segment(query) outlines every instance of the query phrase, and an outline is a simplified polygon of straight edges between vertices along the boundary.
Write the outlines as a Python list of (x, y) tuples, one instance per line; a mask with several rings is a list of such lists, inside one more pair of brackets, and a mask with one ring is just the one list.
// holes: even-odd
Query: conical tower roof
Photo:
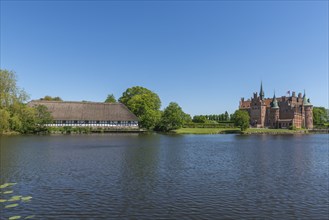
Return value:
[(276, 109), (280, 108), (279, 107), (278, 102), (276, 98), (275, 94), (275, 92), (271, 103), (270, 104), (271, 108)]
[(261, 82), (260, 93), (260, 97), (263, 101), (265, 95), (264, 94), (262, 83), (262, 80)]
[(311, 104), (309, 99), (306, 97), (306, 93), (304, 89), (303, 101), (303, 105), (306, 106), (312, 106), (312, 104)]

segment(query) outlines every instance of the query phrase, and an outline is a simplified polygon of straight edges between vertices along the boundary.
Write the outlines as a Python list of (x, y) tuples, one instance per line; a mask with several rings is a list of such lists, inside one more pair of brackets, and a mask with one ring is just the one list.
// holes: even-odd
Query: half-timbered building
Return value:
[(29, 106), (43, 105), (47, 107), (53, 118), (53, 123), (46, 125), (51, 126), (59, 127), (63, 126), (84, 127), (129, 127), (138, 128), (138, 119), (124, 104), (120, 103), (111, 103), (89, 102), (58, 101), (53, 101), (35, 100), (28, 103)]

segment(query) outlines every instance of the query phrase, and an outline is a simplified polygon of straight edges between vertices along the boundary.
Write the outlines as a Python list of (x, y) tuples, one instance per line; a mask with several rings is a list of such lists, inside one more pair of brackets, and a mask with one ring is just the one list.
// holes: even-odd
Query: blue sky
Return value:
[(1, 68), (15, 71), (18, 77), (18, 85), (26, 90), (34, 100), (46, 95), (59, 96), (66, 100), (75, 100), (104, 101), (107, 95), (113, 93), (117, 99), (127, 88), (138, 85), (143, 86), (157, 93), (162, 101), (162, 108), (166, 107), (171, 100), (177, 102), (185, 112), (192, 114), (219, 114), (226, 110), (231, 113), (236, 110), (241, 97), (250, 98), (254, 91), (258, 91), (262, 79), (266, 97), (272, 97), (274, 89), (277, 96), (285, 95), (288, 90), (301, 92), (305, 89), (313, 105), (328, 107), (328, 1), (155, 1), (1, 1)]

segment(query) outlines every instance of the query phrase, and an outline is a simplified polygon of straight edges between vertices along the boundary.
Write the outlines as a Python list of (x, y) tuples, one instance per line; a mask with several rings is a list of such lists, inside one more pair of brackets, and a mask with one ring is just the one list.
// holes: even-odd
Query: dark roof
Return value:
[(275, 93), (274, 95), (272, 101), (270, 104), (271, 108), (276, 109), (280, 108), (279, 107), (278, 102), (276, 98)]
[(54, 120), (88, 120), (111, 121), (138, 121), (138, 119), (124, 104), (120, 103), (111, 103), (89, 102), (83, 102), (61, 101), (53, 101), (35, 100), (28, 103), (29, 106), (43, 105), (46, 106), (51, 113)]

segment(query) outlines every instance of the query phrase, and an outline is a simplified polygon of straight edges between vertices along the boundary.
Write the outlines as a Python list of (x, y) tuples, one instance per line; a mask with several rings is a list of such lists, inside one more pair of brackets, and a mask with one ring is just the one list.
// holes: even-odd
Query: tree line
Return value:
[[(135, 86), (125, 90), (121, 96), (117, 101), (113, 94), (109, 94), (104, 102), (111, 103), (120, 102), (127, 106), (129, 110), (133, 112), (139, 119), (139, 123), (140, 127), (150, 130), (161, 131), (168, 131), (180, 128), (185, 124), (194, 123), (210, 123), (233, 122), (235, 126), (244, 130), (248, 128), (250, 119), (248, 112), (242, 110), (238, 110), (233, 114), (229, 114), (226, 110), (224, 114), (202, 115), (196, 115), (192, 118), (189, 114), (185, 113), (178, 103), (170, 102), (168, 106), (161, 110), (161, 101), (159, 96), (149, 89), (139, 86)], [(12, 71), (4, 70), (0, 70), (0, 133), (7, 132), (31, 133), (47, 131), (45, 124), (50, 124), (53, 120), (50, 113), (45, 106), (40, 105), (34, 107), (30, 107), (25, 103), (30, 99), (25, 91), (17, 87), (16, 74)], [(328, 111), (322, 107), (314, 107), (313, 112), (314, 125), (328, 123)], [(64, 101), (59, 97), (52, 97), (47, 95), (39, 100), (56, 101)]]
[(195, 115), (192, 120), (193, 122), (198, 123), (205, 123), (222, 122), (228, 122), (232, 121), (233, 117), (233, 114), (229, 114), (226, 110), (225, 113), (221, 114), (205, 115)]
[[(118, 102), (125, 104), (129, 110), (133, 112), (139, 119), (139, 123), (141, 127), (149, 130), (164, 131), (168, 131), (182, 127), (184, 123), (191, 122), (191, 116), (183, 111), (181, 107), (175, 102), (171, 102), (164, 110), (160, 110), (161, 105), (161, 101), (159, 96), (155, 93), (148, 89), (140, 86), (135, 86), (130, 88), (123, 92), (122, 96), (118, 100)], [(114, 102), (116, 101), (113, 95), (114, 94), (110, 94), (104, 102)]]
[[(6, 132), (32, 133), (41, 132), (46, 132), (48, 128), (44, 125), (51, 123), (53, 120), (50, 113), (45, 106), (41, 105), (33, 107), (28, 106), (26, 103), (29, 99), (29, 97), (25, 91), (18, 88), (16, 76), (13, 71), (4, 70), (0, 70), (0, 134)], [(178, 104), (172, 101), (164, 110), (160, 111), (161, 101), (157, 94), (143, 87), (136, 86), (127, 89), (117, 101), (124, 104), (139, 118), (140, 127), (150, 130), (167, 131), (179, 128), (185, 123), (192, 121), (190, 115), (186, 114)], [(39, 100), (54, 101), (64, 101), (59, 97), (52, 97), (47, 95)], [(109, 94), (105, 101), (105, 102), (112, 103), (117, 102), (113, 94)]]

